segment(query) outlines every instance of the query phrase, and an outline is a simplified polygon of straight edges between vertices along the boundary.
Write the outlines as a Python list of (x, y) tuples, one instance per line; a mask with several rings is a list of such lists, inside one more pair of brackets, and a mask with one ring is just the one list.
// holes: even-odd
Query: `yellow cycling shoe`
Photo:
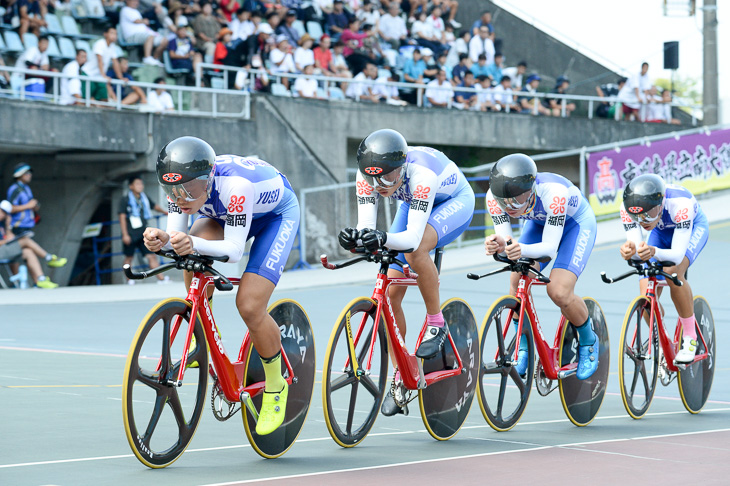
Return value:
[(51, 255), (51, 259), (47, 261), (48, 266), (50, 267), (59, 268), (65, 266), (67, 262), (67, 258), (60, 258), (55, 255)]
[(37, 287), (41, 288), (50, 289), (57, 288), (59, 285), (56, 283), (52, 282), (49, 278), (45, 278), (44, 280), (38, 280), (36, 284)]
[(285, 384), (283, 389), (279, 392), (264, 392), (263, 395), (262, 405), (256, 427), (256, 433), (259, 435), (266, 435), (273, 432), (283, 423), (285, 416), (286, 406), (288, 395), (288, 384)]

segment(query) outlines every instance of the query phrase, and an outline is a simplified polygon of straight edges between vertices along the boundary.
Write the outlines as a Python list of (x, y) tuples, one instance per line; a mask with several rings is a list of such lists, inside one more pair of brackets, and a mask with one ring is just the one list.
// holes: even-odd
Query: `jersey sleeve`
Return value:
[[(179, 207), (167, 197), (168, 209), (168, 216), (167, 221), (166, 232), (169, 236), (174, 232), (179, 232), (188, 233), (188, 224), (189, 218), (187, 214), (182, 213)], [(172, 246), (169, 241), (161, 248), (164, 250), (172, 250)]]
[(385, 247), (395, 250), (414, 250), (418, 248), (423, 237), (425, 229), (433, 207), (438, 186), (438, 177), (432, 170), (421, 170), (414, 173), (410, 180), (410, 187), (412, 191), (412, 197), (408, 214), (406, 230), (398, 233), (388, 233)]
[(486, 206), (494, 224), (494, 229), (496, 234), (502, 237), (507, 241), (513, 238), (512, 226), (510, 221), (510, 217), (506, 214), (498, 204), (490, 190), (488, 190), (486, 194)]
[(524, 257), (536, 259), (547, 257), (551, 259), (555, 259), (564, 230), (567, 213), (567, 203), (569, 196), (568, 188), (559, 184), (551, 184), (549, 188), (542, 197), (542, 202), (546, 212), (546, 219), (541, 242), (532, 244), (521, 244), (521, 252)]
[(658, 261), (668, 261), (678, 265), (683, 259), (689, 245), (693, 227), (693, 221), (695, 214), (695, 206), (691, 199), (683, 198), (676, 203), (672, 204), (671, 211), (672, 219), (676, 225), (672, 237), (671, 248), (667, 249), (660, 248), (656, 248), (654, 258)]
[(374, 189), (364, 178), (358, 170), (356, 177), (356, 191), (358, 214), (357, 230), (361, 230), (366, 228), (375, 229), (376, 227), (378, 200), (379, 196)]
[(637, 247), (639, 243), (643, 241), (643, 235), (638, 223), (632, 220), (629, 215), (625, 208), (623, 202), (620, 209), (620, 215), (623, 227), (626, 233), (627, 241), (633, 241)]

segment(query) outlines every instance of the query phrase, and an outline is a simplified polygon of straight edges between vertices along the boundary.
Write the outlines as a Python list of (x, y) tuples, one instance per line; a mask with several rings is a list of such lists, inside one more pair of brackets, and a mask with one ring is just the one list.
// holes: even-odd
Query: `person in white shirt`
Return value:
[[(272, 64), (270, 71), (272, 75), (279, 73), (292, 73), (296, 72), (296, 66), (291, 51), (291, 47), (286, 36), (282, 34), (277, 37), (277, 44), (276, 48), (272, 49), (269, 55), (269, 59)], [(281, 81), (288, 89), (289, 86), (289, 78), (282, 78)]]
[(349, 83), (346, 93), (346, 96), (353, 99), (366, 100), (376, 103), (380, 101), (383, 96), (372, 83), (363, 83), (357, 81), (375, 80), (377, 76), (377, 69), (375, 65), (371, 63), (367, 63), (365, 69), (353, 78), (353, 82)]
[(164, 85), (156, 88), (149, 93), (147, 97), (149, 110), (156, 113), (171, 112), (175, 110), (174, 104), (171, 95), (163, 88), (166, 83), (164, 77), (159, 77), (153, 81), (155, 85)]
[[(320, 98), (317, 94), (318, 83), (315, 79), (307, 77), (298, 77), (295, 82), (293, 88), (300, 98)], [(309, 64), (303, 67), (303, 73), (308, 76), (312, 76), (314, 69), (314, 64)]]
[(391, 2), (387, 13), (380, 17), (377, 26), (377, 31), (382, 40), (390, 44), (393, 48), (398, 49), (406, 40), (408, 33), (405, 21), (400, 15), (400, 8), (396, 1)]
[(477, 83), (475, 83), (474, 88), (478, 90), (477, 99), (478, 99), (477, 104), (479, 111), (495, 111), (494, 96), (491, 84), (491, 78), (486, 75), (481, 75), (477, 77)]
[(430, 104), (434, 107), (443, 108), (448, 108), (450, 100), (453, 98), (454, 94), (452, 84), (446, 80), (446, 73), (443, 69), (439, 69), (436, 75), (436, 78), (428, 83), (426, 88), (425, 95)]
[(651, 85), (648, 75), (649, 63), (643, 62), (640, 73), (631, 77), (620, 91), (617, 98), (622, 102), (622, 108), (625, 118), (632, 121), (634, 120), (639, 121), (640, 117), (639, 113), (642, 105), (646, 102), (647, 98), (646, 92), (650, 89)]
[(63, 105), (70, 105), (83, 103), (81, 84), (79, 77), (81, 67), (87, 62), (87, 54), (85, 50), (79, 49), (76, 54), (76, 58), (64, 66), (62, 73), (65, 76), (61, 79), (60, 90), (61, 90), (59, 103)]
[(312, 49), (313, 44), (313, 40), (309, 34), (305, 33), (299, 40), (299, 47), (295, 50), (293, 58), (297, 72), (303, 72), (306, 65), (314, 65), (315, 62), (314, 53)]
[(106, 74), (111, 65), (118, 79), (123, 79), (121, 68), (118, 62), (117, 47), (115, 43), (117, 39), (117, 30), (112, 26), (108, 26), (103, 37), (95, 42), (93, 46), (92, 51), (88, 56), (90, 58), (84, 65), (82, 70), (85, 75), (94, 78), (104, 78), (104, 82), (90, 82), (91, 98), (101, 101), (112, 100), (116, 100), (116, 95), (110, 83), (111, 79)]
[(486, 63), (488, 65), (494, 62), (495, 48), (490, 36), (489, 29), (486, 25), (479, 28), (479, 35), (473, 37), (469, 43), (469, 56), (474, 63), (478, 62), (479, 55), (483, 53), (487, 56)]
[[(125, 0), (126, 6), (121, 9), (119, 17), (122, 37), (127, 44), (143, 44), (143, 50), (144, 54), (143, 63), (162, 67), (164, 65), (158, 60), (161, 56), (163, 51), (167, 46), (167, 39), (163, 36), (149, 28), (149, 20), (143, 18), (140, 12), (137, 8), (139, 4), (139, 0)], [(153, 57), (153, 48), (155, 48), (155, 56)]]
[(31, 63), (41, 70), (46, 71), (50, 70), (50, 61), (47, 52), (49, 42), (47, 36), (41, 36), (38, 40), (38, 45), (36, 46), (30, 47), (17, 59), (15, 68), (26, 69), (27, 65), (26, 63)]
[(515, 102), (511, 87), (511, 79), (507, 76), (503, 76), (498, 85), (493, 88), (493, 94), (495, 109), (497, 111), (508, 111), (506, 110), (514, 111), (518, 113), (521, 111), (520, 107)]
[(521, 61), (514, 67), (507, 67), (502, 70), (502, 74), (510, 77), (512, 81), (512, 88), (516, 91), (523, 91), (523, 77), (526, 71), (527, 64), (525, 61)]
[(443, 42), (443, 37), (445, 29), (444, 21), (441, 17), (442, 13), (440, 6), (435, 6), (432, 8), (431, 15), (427, 16), (426, 22), (431, 28), (433, 32), (435, 37), (439, 39), (440, 42)]
[(251, 16), (251, 12), (242, 8), (237, 11), (235, 16), (230, 23), (229, 27), (233, 33), (232, 40), (240, 39), (242, 41), (246, 40), (249, 36), (254, 34), (256, 28), (253, 22), (250, 20)]
[(453, 67), (460, 63), (460, 54), (469, 54), (469, 43), (471, 39), (471, 34), (468, 30), (464, 30), (454, 42), (448, 53), (447, 60), (447, 66)]
[(649, 91), (649, 103), (646, 108), (646, 122), (661, 123), (680, 124), (679, 120), (672, 117), (671, 102), (672, 104), (672, 95), (670, 90), (664, 89), (660, 95), (656, 86), (652, 86)]
[(405, 100), (401, 100), (398, 87), (386, 84), (386, 83), (399, 82), (400, 78), (394, 69), (390, 68), (388, 75), (379, 76), (376, 80), (376, 84), (374, 88), (374, 92), (380, 94), (387, 104), (398, 106), (405, 106), (408, 104)]
[(361, 21), (361, 25), (365, 25), (368, 24), (376, 27), (381, 16), (380, 12), (373, 4), (370, 0), (364, 0), (362, 4), (362, 8), (358, 10), (356, 14), (357, 18)]

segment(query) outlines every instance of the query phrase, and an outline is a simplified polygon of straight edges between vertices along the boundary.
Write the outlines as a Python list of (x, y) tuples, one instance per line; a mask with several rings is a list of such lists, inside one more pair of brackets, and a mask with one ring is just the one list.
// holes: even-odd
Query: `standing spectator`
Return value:
[(361, 9), (357, 11), (356, 16), (361, 21), (362, 25), (368, 25), (377, 26), (380, 18), (381, 17), (379, 9), (375, 7), (373, 2), (370, 0), (364, 0)]
[[(140, 176), (134, 175), (128, 179), (128, 193), (121, 198), (119, 208), (119, 222), (122, 236), (124, 260), (124, 265), (131, 265), (136, 249), (147, 259), (150, 269), (158, 268), (159, 264), (157, 257), (144, 246), (143, 239), (143, 234), (152, 216), (152, 209), (162, 214), (168, 213), (144, 193), (144, 184)], [(158, 283), (165, 283), (170, 281), (169, 276), (157, 275)], [(136, 281), (127, 279), (128, 285), (134, 285)]]
[(332, 66), (333, 56), (330, 50), (331, 39), (327, 34), (323, 34), (321, 38), (318, 46), (313, 49), (315, 68), (315, 72), (328, 76), (335, 76), (334, 67)]
[(81, 67), (87, 62), (87, 54), (84, 49), (77, 50), (75, 59), (64, 66), (62, 73), (65, 76), (61, 79), (60, 94), (60, 104), (65, 105), (83, 104), (84, 100), (83, 101), (81, 82), (79, 78)]
[(125, 83), (121, 91), (122, 105), (132, 105), (138, 102), (141, 104), (147, 104), (147, 99), (145, 93), (139, 86), (129, 86), (128, 81), (135, 81), (133, 76), (129, 71), (129, 62), (127, 58), (119, 58), (119, 62), (122, 78), (117, 78), (116, 74), (111, 67), (107, 72), (107, 76), (112, 79), (119, 79)]
[(346, 58), (353, 54), (356, 50), (360, 50), (363, 46), (363, 40), (371, 34), (360, 31), (360, 22), (357, 18), (353, 17), (350, 21), (347, 28), (342, 32), (340, 39), (345, 45), (344, 54)]
[(163, 77), (159, 77), (154, 80), (154, 84), (158, 85), (155, 89), (149, 92), (148, 99), (148, 106), (150, 111), (157, 113), (171, 112), (175, 109), (173, 101), (171, 96), (163, 86), (167, 83)]
[(307, 32), (299, 40), (299, 46), (294, 53), (294, 59), (296, 70), (299, 72), (304, 72), (304, 67), (308, 65), (315, 65), (315, 57), (312, 49), (313, 41), (311, 37)]
[(494, 32), (494, 28), (492, 24), (492, 15), (490, 11), (486, 10), (481, 13), (480, 18), (473, 23), (471, 31), (475, 37), (480, 34), (481, 27), (486, 26), (491, 37), (492, 33)]
[[(150, 19), (145, 19), (137, 8), (139, 4), (139, 0), (125, 0), (126, 4), (120, 11), (120, 26), (124, 40), (130, 44), (143, 44), (143, 50), (144, 54), (143, 61), (146, 64), (158, 66), (163, 66), (159, 59), (167, 45), (167, 39), (149, 27)], [(153, 48), (155, 48), (155, 55), (153, 58)]]
[(462, 27), (462, 26), (459, 22), (455, 21), (455, 17), (458, 11), (459, 5), (458, 0), (431, 0), (433, 5), (439, 7), (441, 11), (440, 16), (448, 17), (447, 25), (450, 25), (454, 28), (458, 29)]
[(474, 87), (478, 90), (477, 94), (479, 111), (495, 111), (494, 95), (491, 83), (491, 78), (485, 75), (482, 75), (478, 77)]
[(480, 54), (485, 54), (487, 63), (488, 64), (494, 61), (495, 49), (494, 44), (490, 36), (489, 28), (483, 24), (479, 29), (479, 35), (475, 35), (469, 42), (469, 55), (473, 62), (477, 62)]
[[(602, 98), (609, 98), (616, 97), (625, 84), (627, 79), (623, 77), (619, 77), (616, 84), (607, 83), (596, 87), (597, 95)], [(601, 101), (598, 106), (595, 113), (597, 117), (606, 118), (613, 118), (615, 115), (615, 102), (611, 101)]]
[[(272, 63), (271, 70), (272, 75), (283, 73), (292, 73), (296, 72), (296, 67), (293, 59), (291, 46), (289, 45), (287, 37), (282, 34), (277, 37), (277, 44), (270, 54), (269, 59)], [(284, 77), (281, 80), (284, 85), (289, 89), (289, 78)]]
[(436, 75), (436, 78), (428, 83), (425, 93), (426, 98), (431, 105), (431, 106), (441, 108), (449, 108), (449, 101), (453, 98), (454, 94), (453, 88), (446, 78), (446, 73), (443, 69), (439, 69)]
[[(496, 53), (494, 58), (494, 62), (487, 66), (487, 70), (486, 74), (493, 80), (501, 80), (503, 76), (503, 57), (501, 53)], [(512, 79), (510, 76), (510, 80)]]
[(473, 64), (470, 69), (472, 73), (474, 73), (475, 78), (483, 75), (488, 76), (493, 80), (495, 79), (488, 73), (490, 72), (489, 67), (487, 64), (487, 56), (483, 53), (478, 56), (478, 62)]
[(463, 82), (463, 78), (465, 73), (470, 70), (471, 61), (467, 53), (461, 53), (459, 56), (459, 63), (452, 70), (452, 84), (457, 85)]
[(205, 54), (208, 59), (212, 60), (214, 56), (216, 44), (216, 36), (222, 26), (212, 14), (213, 11), (211, 3), (205, 3), (202, 7), (202, 11), (193, 19), (192, 24), (196, 37), (198, 46)]
[(247, 38), (255, 33), (256, 27), (251, 20), (251, 12), (242, 8), (239, 8), (234, 19), (231, 22), (229, 26), (233, 33), (232, 40), (238, 40), (245, 41)]
[[(456, 88), (454, 95), (456, 102), (454, 105), (457, 109), (479, 110), (479, 100), (475, 91), (461, 91)], [(475, 80), (474, 74), (470, 71), (467, 71), (464, 75), (463, 82), (458, 85), (459, 88), (474, 88)]]
[(498, 84), (493, 89), (494, 109), (497, 111), (507, 111), (519, 113), (522, 109), (515, 101), (512, 89), (511, 88), (511, 79), (507, 76), (503, 76)]
[[(559, 117), (562, 113), (563, 98), (546, 97), (543, 102), (552, 111), (552, 116)], [(555, 88), (550, 93), (564, 95), (571, 84), (568, 78), (564, 76), (557, 77)], [(574, 103), (565, 101), (565, 113), (568, 117), (576, 109), (576, 105)]]
[(297, 78), (294, 84), (293, 89), (299, 97), (319, 99), (317, 92), (318, 85), (317, 81), (309, 76), (312, 76), (314, 72), (314, 64), (308, 64), (303, 67), (303, 72), (307, 77), (302, 76)]
[(339, 37), (342, 33), (349, 25), (350, 17), (344, 9), (344, 6), (342, 0), (334, 0), (333, 5), (333, 11), (327, 15), (326, 28), (331, 36), (339, 39)]
[(467, 30), (465, 30), (460, 33), (459, 37), (455, 40), (448, 54), (447, 63), (451, 66), (457, 65), (462, 54), (466, 54), (468, 58), (469, 50), (469, 44), (472, 37), (470, 32)]
[[(526, 114), (531, 114), (549, 116), (552, 114), (551, 110), (544, 106), (540, 99), (534, 96), (542, 78), (536, 74), (532, 74), (527, 79), (523, 91), (530, 94), (521, 96), (517, 99), (521, 109), (521, 113)], [(535, 111), (535, 106), (537, 107), (537, 111)]]
[(26, 32), (30, 31), (40, 37), (40, 29), (48, 26), (45, 20), (46, 10), (46, 3), (39, 0), (17, 0), (19, 18), (20, 22), (18, 33), (22, 40)]
[(421, 51), (420, 49), (414, 49), (412, 53), (412, 58), (406, 61), (403, 72), (405, 82), (423, 84), (424, 78), (424, 73), (427, 67), (425, 62), (422, 58)]
[(517, 91), (523, 90), (523, 77), (526, 71), (527, 67), (526, 61), (520, 61), (515, 67), (511, 67), (503, 68), (501, 75), (506, 75), (510, 77), (512, 81), (512, 88)]
[(300, 36), (299, 33), (293, 26), (294, 21), (297, 19), (297, 11), (293, 9), (289, 9), (287, 12), (283, 22), (277, 27), (276, 32), (277, 35), (282, 35), (286, 36), (288, 41), (290, 45), (294, 46), (298, 45)]
[(380, 17), (377, 27), (377, 32), (384, 42), (390, 44), (392, 48), (397, 49), (406, 42), (408, 34), (405, 21), (400, 15), (400, 8), (394, 0), (388, 7), (388, 13)]
[(623, 88), (619, 91), (618, 98), (622, 105), (623, 114), (629, 121), (640, 121), (640, 110), (642, 105), (646, 103), (646, 91), (648, 91), (651, 85), (648, 75), (649, 64), (645, 62), (641, 66), (641, 71), (637, 74), (629, 78)]
[(274, 32), (270, 25), (266, 23), (261, 23), (257, 29), (256, 34), (248, 37), (241, 47), (243, 54), (243, 58), (242, 65), (252, 66), (253, 60), (256, 56), (260, 60), (268, 58), (273, 46), (273, 41), (272, 37)]
[(85, 97), (85, 90), (88, 85), (90, 92), (90, 98), (100, 101), (116, 100), (116, 95), (110, 84), (111, 78), (106, 74), (111, 65), (116, 75), (117, 80), (122, 78), (121, 69), (117, 60), (118, 56), (116, 43), (117, 37), (117, 30), (112, 26), (107, 26), (103, 37), (95, 42), (92, 49), (91, 58), (87, 60), (82, 69), (83, 73), (88, 76), (94, 78), (103, 78), (104, 82), (93, 81), (82, 85), (83, 96)]
[(382, 97), (381, 93), (376, 88), (374, 83), (357, 82), (369, 80), (375, 81), (377, 77), (377, 68), (373, 63), (368, 63), (363, 71), (354, 77), (352, 82), (349, 85), (346, 94), (346, 96), (351, 98), (370, 101), (374, 103), (378, 103)]

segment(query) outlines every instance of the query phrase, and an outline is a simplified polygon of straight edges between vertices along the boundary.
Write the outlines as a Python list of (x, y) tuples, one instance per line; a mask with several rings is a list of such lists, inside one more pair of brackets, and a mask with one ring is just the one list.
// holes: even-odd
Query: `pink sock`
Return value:
[(694, 314), (690, 317), (684, 318), (680, 317), (679, 320), (682, 326), (683, 332), (683, 336), (689, 337), (696, 341), (697, 337), (695, 323), (695, 318)]
[(433, 315), (427, 314), (427, 325), (440, 328), (444, 327), (445, 323), (445, 321), (442, 312), (437, 313), (439, 314)]

